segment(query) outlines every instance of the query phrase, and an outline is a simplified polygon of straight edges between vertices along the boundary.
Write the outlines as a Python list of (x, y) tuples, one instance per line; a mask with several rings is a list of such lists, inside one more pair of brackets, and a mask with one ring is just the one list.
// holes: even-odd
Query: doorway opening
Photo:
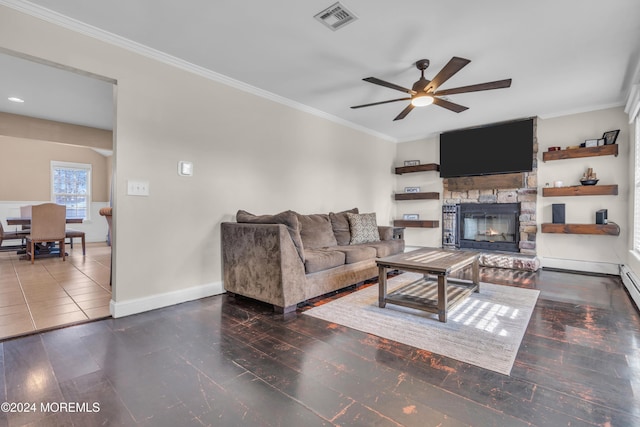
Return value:
[[(2, 197), (0, 201), (0, 220), (5, 231), (17, 231), (17, 226), (8, 226), (7, 217), (21, 217), (21, 207), (53, 201), (49, 175), (51, 161), (90, 163), (92, 172), (91, 201), (86, 204), (86, 220), (81, 224), (73, 224), (73, 228), (86, 234), (86, 255), (78, 238), (72, 248), (67, 240), (66, 250), (69, 255), (65, 261), (56, 257), (39, 259), (33, 264), (22, 259), (15, 248), (1, 249), (8, 246), (21, 246), (21, 240), (0, 241), (0, 339), (21, 335), (110, 316), (109, 309), (110, 301), (115, 298), (116, 284), (112, 279), (114, 242), (109, 242), (107, 220), (98, 213), (101, 208), (111, 206), (114, 199), (112, 179), (115, 175), (114, 153), (116, 146), (114, 135), (117, 82), (113, 79), (0, 48), (0, 114), (3, 121), (3, 131), (0, 135), (0, 147), (5, 155), (0, 160), (0, 185)], [(11, 183), (6, 192), (1, 182)], [(9, 96), (22, 102), (9, 101)]]

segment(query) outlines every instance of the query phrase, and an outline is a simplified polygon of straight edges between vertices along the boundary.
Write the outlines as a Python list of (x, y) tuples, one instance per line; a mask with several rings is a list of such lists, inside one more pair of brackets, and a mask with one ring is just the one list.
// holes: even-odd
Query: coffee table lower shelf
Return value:
[[(435, 313), (439, 313), (438, 302), (438, 287), (437, 278), (432, 279), (428, 277), (424, 277), (401, 287), (388, 294), (385, 299), (386, 303), (398, 305), (429, 312)], [(471, 282), (448, 279), (446, 288), (447, 296), (447, 303), (446, 312), (458, 305), (472, 293), (478, 290), (478, 285)]]

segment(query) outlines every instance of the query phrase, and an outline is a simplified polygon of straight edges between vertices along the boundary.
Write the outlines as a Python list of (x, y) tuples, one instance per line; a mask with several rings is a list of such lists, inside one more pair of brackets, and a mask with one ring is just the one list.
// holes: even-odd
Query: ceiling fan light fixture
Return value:
[(434, 98), (430, 95), (425, 94), (423, 95), (419, 95), (412, 98), (411, 103), (414, 107), (421, 107), (430, 105), (434, 102)]
[(429, 60), (423, 59), (416, 62), (416, 67), (421, 73), (420, 79), (414, 83), (411, 89), (373, 77), (368, 77), (363, 80), (374, 84), (406, 93), (411, 96), (354, 106), (350, 108), (358, 108), (384, 104), (401, 101), (411, 101), (393, 120), (402, 120), (416, 107), (421, 107), (433, 104), (456, 113), (461, 113), (469, 108), (447, 100), (442, 96), (471, 92), (483, 91), (510, 87), (512, 79), (507, 79), (465, 86), (442, 90), (438, 90), (441, 85), (458, 72), (471, 61), (467, 59), (453, 56), (450, 61), (440, 70), (432, 80), (427, 80), (424, 76), (424, 71), (429, 65)]

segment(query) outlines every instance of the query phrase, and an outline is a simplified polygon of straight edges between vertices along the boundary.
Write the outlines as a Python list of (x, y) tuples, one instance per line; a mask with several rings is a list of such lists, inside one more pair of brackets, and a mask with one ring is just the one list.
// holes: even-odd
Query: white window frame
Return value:
[(629, 123), (635, 124), (629, 127), (633, 129), (633, 134), (630, 139), (633, 145), (634, 151), (633, 180), (633, 216), (632, 220), (633, 228), (633, 233), (631, 245), (631, 252), (636, 258), (640, 260), (640, 83), (637, 83), (631, 88), (624, 111), (629, 115)]
[(633, 221), (633, 244), (632, 249), (636, 256), (640, 256), (640, 118), (636, 117), (635, 121), (634, 140), (635, 157), (634, 170), (634, 198)]
[(91, 218), (92, 182), (92, 165), (90, 164), (69, 162), (55, 161), (51, 161), (50, 177), (51, 185), (51, 201), (55, 203), (56, 199), (54, 176), (55, 176), (54, 171), (57, 169), (68, 169), (83, 170), (88, 173), (87, 182), (87, 193), (82, 196), (86, 196), (86, 208), (84, 220), (88, 222)]

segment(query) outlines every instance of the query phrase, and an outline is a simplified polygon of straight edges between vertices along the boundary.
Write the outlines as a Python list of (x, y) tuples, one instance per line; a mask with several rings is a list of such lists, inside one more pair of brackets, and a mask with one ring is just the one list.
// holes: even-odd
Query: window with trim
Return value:
[(91, 164), (73, 163), (67, 162), (51, 161), (51, 177), (52, 189), (51, 200), (55, 203), (67, 206), (66, 216), (77, 218), (90, 219), (90, 212), (92, 168)]
[(635, 154), (634, 177), (634, 226), (633, 249), (636, 253), (640, 254), (640, 117), (635, 119)]

